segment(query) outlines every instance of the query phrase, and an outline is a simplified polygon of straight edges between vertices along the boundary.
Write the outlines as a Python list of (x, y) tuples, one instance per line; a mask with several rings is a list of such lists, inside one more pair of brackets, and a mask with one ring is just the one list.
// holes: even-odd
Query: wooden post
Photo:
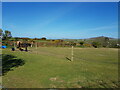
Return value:
[(73, 47), (72, 45), (71, 54), (71, 61), (73, 61)]
[(36, 55), (37, 53), (37, 41), (35, 47), (36, 45)]

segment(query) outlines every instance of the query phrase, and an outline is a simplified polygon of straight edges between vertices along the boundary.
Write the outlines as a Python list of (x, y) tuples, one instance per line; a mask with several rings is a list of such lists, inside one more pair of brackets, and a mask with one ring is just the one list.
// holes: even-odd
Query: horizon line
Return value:
[[(87, 39), (100, 37), (106, 37), (115, 39), (119, 39), (120, 37), (114, 37), (102, 36), (94, 36), (92, 37), (80, 38), (49, 38), (45, 37), (47, 39)], [(30, 38), (31, 39), (36, 38), (38, 37), (12, 37), (15, 38)], [(40, 38), (37, 39), (39, 39), (44, 38), (42, 37)]]

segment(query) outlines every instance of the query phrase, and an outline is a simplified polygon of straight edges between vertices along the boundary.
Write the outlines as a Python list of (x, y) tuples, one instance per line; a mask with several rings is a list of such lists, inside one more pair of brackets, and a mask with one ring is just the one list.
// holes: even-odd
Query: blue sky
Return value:
[(33, 38), (38, 37), (36, 38), (46, 37), (50, 39), (70, 38), (75, 39), (87, 38), (101, 36), (106, 36), (116, 38), (118, 37), (118, 3), (116, 2), (15, 2), (3, 2), (2, 7), (2, 26), (3, 30), (10, 30), (12, 33), (13, 37), (28, 37)]

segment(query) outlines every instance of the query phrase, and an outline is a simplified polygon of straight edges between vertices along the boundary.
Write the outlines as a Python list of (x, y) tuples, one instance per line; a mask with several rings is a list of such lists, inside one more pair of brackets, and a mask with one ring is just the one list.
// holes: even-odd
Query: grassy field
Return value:
[(3, 86), (9, 88), (111, 88), (118, 87), (118, 49), (111, 48), (97, 48), (99, 49), (91, 48), (74, 48), (74, 61), (70, 61), (71, 55), (71, 48), (65, 47), (66, 48), (58, 47), (40, 47), (38, 48), (29, 48), (30, 51), (28, 52), (14, 51), (14, 52), (9, 49), (3, 49), (3, 54), (6, 54), (15, 56), (20, 59), (23, 59), (25, 62), (25, 64), (16, 68), (13, 68), (13, 71), (9, 71), (6, 75), (2, 76), (3, 82)]

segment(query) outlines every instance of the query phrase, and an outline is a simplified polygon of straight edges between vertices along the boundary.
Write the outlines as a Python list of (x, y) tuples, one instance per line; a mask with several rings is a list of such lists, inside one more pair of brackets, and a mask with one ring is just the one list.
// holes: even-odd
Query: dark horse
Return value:
[[(19, 48), (20, 51), (25, 51), (27, 52), (28, 51), (27, 47), (32, 45), (29, 43), (23, 43), (19, 42), (17, 48)], [(24, 47), (26, 49), (24, 50), (20, 47)]]

